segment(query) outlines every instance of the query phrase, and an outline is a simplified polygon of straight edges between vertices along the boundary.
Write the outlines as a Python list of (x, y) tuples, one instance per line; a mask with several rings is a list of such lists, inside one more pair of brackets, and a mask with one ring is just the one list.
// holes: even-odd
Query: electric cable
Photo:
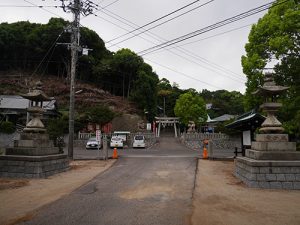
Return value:
[(167, 47), (178, 43), (194, 37), (204, 33), (206, 33), (210, 31), (226, 25), (237, 21), (253, 15), (268, 9), (272, 7), (279, 4), (282, 4), (287, 1), (287, 0), (286, 1), (274, 4), (273, 6), (272, 5), (275, 1), (272, 2), (255, 8), (248, 11), (229, 18), (216, 23), (187, 34), (163, 43), (146, 49), (137, 53), (142, 56)]
[[(244, 84), (245, 82), (244, 77), (242, 77), (238, 74), (232, 75), (226, 73), (229, 73), (224, 70), (225, 69), (220, 69), (223, 67), (219, 66), (215, 66), (218, 64), (212, 65), (214, 63), (212, 63), (207, 60), (203, 58), (201, 60), (201, 57), (185, 49), (181, 48), (182, 50), (180, 51), (187, 55), (194, 58), (197, 57), (199, 57), (195, 59), (198, 60), (205, 64), (209, 65), (209, 66), (214, 68), (217, 69), (223, 73), (222, 76), (225, 76), (232, 80), (239, 82)], [(192, 63), (196, 64), (204, 69), (212, 71), (220, 75), (222, 75), (221, 74), (213, 69), (210, 68), (202, 65), (197, 62), (190, 60), (185, 57), (178, 54), (170, 50), (167, 50), (170, 52), (175, 55), (180, 57)], [(156, 44), (148, 39), (147, 39), (140, 36), (140, 38), (141, 38), (151, 43)], [(161, 39), (163, 39), (157, 35), (154, 35)], [(154, 37), (157, 40), (161, 42), (158, 38)], [(122, 29), (126, 29), (122, 27), (121, 27)], [(118, 24), (117, 26), (120, 27)], [(181, 50), (176, 49), (179, 51)], [(184, 50), (185, 52), (182, 51)], [(235, 72), (230, 72), (233, 73)], [(110, 22), (109, 20), (108, 22)], [(128, 24), (127, 22), (126, 24)], [(151, 33), (150, 31), (149, 33)], [(192, 54), (194, 55), (191, 55)], [(204, 61), (205, 60), (207, 61)]]
[(206, 5), (214, 1), (215, 0), (211, 0), (187, 11), (174, 17), (167, 20), (163, 22), (149, 28), (140, 32), (118, 42), (113, 44), (110, 46), (108, 47), (116, 46), (114, 45), (119, 44), (131, 39), (140, 35), (141, 34), (142, 34), (157, 27), (167, 23), (168, 22), (169, 22), (180, 17), (181, 16), (182, 16), (190, 12)]
[(25, 5), (0, 5), (0, 7), (5, 8), (3, 7), (14, 8), (32, 8), (36, 7), (37, 8), (61, 8), (61, 6), (58, 6), (54, 5), (56, 6), (44, 5), (31, 5), (33, 6)]
[[(244, 84), (245, 80), (243, 80), (243, 76), (242, 78), (239, 74), (235, 75), (238, 77), (235, 77), (231, 75), (227, 74), (227, 72), (219, 68), (217, 68), (215, 67), (217, 66), (211, 65), (207, 62), (203, 61), (203, 57), (202, 59), (199, 59), (200, 56), (199, 55), (197, 60), (199, 60), (203, 62), (203, 63), (215, 68), (222, 72), (223, 72), (222, 76), (225, 76), (234, 81), (239, 82)], [(191, 62), (198, 65), (199, 66), (207, 70), (209, 70), (218, 74), (221, 75), (220, 73), (210, 68), (206, 67), (202, 65), (197, 62), (190, 60), (185, 57), (178, 54), (174, 52), (169, 50), (169, 52), (186, 60), (187, 61)], [(194, 56), (190, 55), (195, 53), (189, 52), (191, 53), (185, 53), (190, 51), (187, 51), (189, 50), (183, 49), (184, 50), (187, 52), (180, 51), (187, 55), (191, 57), (195, 58), (195, 54)], [(140, 38), (141, 38), (151, 43), (156, 44), (148, 39), (144, 38), (140, 36)], [(117, 26), (121, 28), (126, 30), (126, 29), (120, 26), (115, 24)], [(112, 23), (111, 21), (107, 20), (105, 21)], [(155, 38), (156, 40), (160, 41), (159, 39)], [(97, 16), (101, 18), (101, 17), (97, 15), (94, 16)], [(127, 25), (129, 24), (127, 23), (126, 23)], [(162, 39), (161, 36), (160, 38)], [(239, 79), (241, 80), (236, 80)], [(103, 17), (102, 19), (104, 19)], [(133, 22), (132, 24), (134, 24)], [(131, 24), (130, 26), (132, 26)], [(157, 36), (156, 34), (155, 36)], [(206, 61), (208, 61), (207, 59)], [(221, 67), (220, 65), (219, 67)]]
[(194, 80), (198, 81), (202, 83), (210, 86), (221, 90), (225, 88), (223, 86), (223, 88), (209, 83), (205, 81), (200, 80), (196, 78), (193, 76), (191, 76), (187, 74), (176, 70), (166, 66), (154, 61), (147, 58), (145, 58), (146, 60), (151, 62), (152, 63), (156, 64), (171, 71), (179, 74), (185, 77), (187, 77)]
[[(199, 58), (197, 60), (203, 61), (202, 62), (223, 72), (228, 73), (229, 70), (228, 69), (224, 69), (224, 67), (220, 66), (205, 59), (195, 54), (190, 51), (183, 48), (181, 48), (181, 52), (182, 52), (187, 55), (194, 58), (197, 57)], [(130, 21), (108, 10), (105, 10), (115, 15), (113, 18), (118, 17), (122, 19), (122, 20), (121, 20), (117, 18), (117, 20), (129, 26), (135, 28), (131, 25), (132, 24), (135, 26), (139, 26), (137, 24), (133, 23)], [(157, 40), (161, 43), (161, 39), (166, 40), (149, 31), (147, 34), (149, 36), (153, 36), (151, 37)], [(229, 72), (233, 74), (237, 77), (234, 77), (234, 79), (241, 79), (243, 82), (244, 84), (245, 80), (245, 78), (241, 76), (241, 75), (231, 71)], [(154, 44), (155, 43), (147, 39), (140, 37), (141, 38), (149, 42)], [(210, 69), (206, 67), (205, 69), (211, 70), (212, 69)], [(124, 21), (125, 19), (126, 23), (122, 21), (123, 19)], [(198, 63), (195, 64), (197, 64), (200, 66), (202, 66)], [(189, 61), (194, 63), (196, 63), (193, 61)], [(107, 20), (105, 21), (110, 22), (112, 21), (107, 21)], [(173, 48), (177, 48), (176, 46)], [(119, 25), (116, 26), (120, 27)], [(120, 28), (124, 29), (123, 27)], [(177, 54), (176, 54), (177, 56), (179, 55)], [(185, 58), (186, 60), (188, 59), (186, 58)], [(213, 71), (215, 72), (216, 71), (212, 70)], [(103, 17), (102, 19), (104, 19)], [(180, 51), (179, 49), (178, 51)], [(149, 33), (151, 34), (148, 34)], [(213, 64), (215, 65), (212, 65)], [(226, 70), (228, 71), (225, 71)]]
[[(119, 36), (108, 41), (107, 43), (109, 43), (122, 37), (127, 36), (127, 35), (139, 30), (154, 23), (167, 17), (192, 5), (200, 1), (201, 0), (197, 0), (195, 1), (190, 3), (184, 6), (169, 13), (154, 20), (131, 31), (125, 34)], [(214, 1), (215, 0), (212, 0), (208, 2), (196, 7), (191, 10), (190, 11), (194, 10), (205, 5)], [(184, 15), (185, 14), (182, 14), (177, 17)], [(161, 25), (164, 23), (159, 24)], [(187, 13), (186, 11), (185, 15)], [(174, 20), (176, 18), (175, 16)], [(151, 29), (153, 29), (152, 27)]]

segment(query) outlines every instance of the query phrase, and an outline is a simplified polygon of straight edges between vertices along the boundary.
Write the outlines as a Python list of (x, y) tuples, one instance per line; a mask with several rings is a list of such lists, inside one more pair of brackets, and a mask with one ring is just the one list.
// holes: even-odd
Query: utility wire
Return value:
[[(169, 52), (190, 62), (196, 64), (201, 67), (207, 70), (209, 70), (218, 74), (222, 76), (225, 76), (232, 80), (236, 81), (237, 82), (244, 83), (245, 81), (239, 74), (235, 74), (235, 76), (230, 74), (226, 74), (229, 72), (227, 72), (218, 65), (217, 64), (213, 65), (212, 66), (213, 63), (203, 58), (201, 60), (201, 57), (185, 49), (181, 48), (181, 50), (177, 49), (179, 51), (190, 57), (192, 57), (198, 61), (200, 61), (205, 64), (209, 65), (209, 66), (214, 68), (222, 72), (223, 73), (222, 75), (217, 71), (208, 67), (202, 65), (197, 62), (196, 62), (174, 52), (175, 51), (168, 50)], [(161, 39), (164, 39), (156, 35), (151, 32), (148, 33), (151, 33), (153, 37), (154, 36), (153, 38), (161, 42)], [(154, 42), (148, 39), (147, 39), (140, 36), (139, 37), (153, 44), (155, 44)], [(134, 27), (130, 24), (136, 25), (128, 20), (126, 20), (132, 24), (122, 22), (128, 26)], [(105, 19), (106, 21), (111, 23), (121, 28), (122, 29), (126, 30), (126, 29), (118, 25), (113, 23), (110, 21)], [(96, 15), (94, 16), (99, 16), (97, 17), (101, 18), (100, 16)], [(120, 20), (119, 18), (118, 21), (123, 22)], [(150, 35), (148, 34), (147, 34), (148, 36)], [(185, 52), (182, 51), (184, 50)], [(233, 73), (235, 72), (230, 72)]]
[[(44, 8), (40, 8), (43, 10), (49, 13), (59, 17), (60, 18), (64, 19), (64, 20), (66, 19), (61, 16), (48, 10)], [(26, 2), (34, 6), (39, 6), (27, 0), (23, 0)]]
[[(227, 71), (223, 69), (222, 70), (222, 66), (220, 66), (211, 62), (210, 62), (202, 57), (202, 58), (199, 56), (195, 54), (190, 51), (183, 48), (181, 48), (177, 50), (180, 51), (186, 55), (195, 59), (198, 61), (200, 61), (205, 64), (209, 65), (209, 66), (218, 70), (222, 72), (223, 73), (222, 77), (223, 76), (229, 77), (228, 78), (238, 82), (243, 83), (245, 82), (245, 78), (238, 74), (231, 71), (231, 74), (228, 74), (228, 69)], [(110, 16), (113, 18), (133, 28), (138, 25), (128, 20), (113, 13), (108, 10), (105, 10), (111, 13), (116, 16)], [(209, 70), (219, 74), (219, 72), (215, 71), (215, 70), (208, 67), (202, 65), (197, 62), (187, 59), (187, 58), (172, 51), (168, 51), (171, 53), (199, 66), (207, 70)], [(149, 31), (148, 30), (147, 34), (161, 43), (162, 43), (161, 40), (166, 41), (166, 40), (159, 36)], [(151, 43), (156, 44), (156, 43), (140, 36), (139, 37)], [(121, 28), (126, 30), (126, 29), (120, 26), (113, 23), (115, 25)], [(108, 22), (112, 23), (113, 22), (105, 20)], [(121, 21), (123, 20), (127, 21), (125, 22)], [(122, 20), (118, 19), (121, 18)], [(236, 80), (238, 79), (239, 81)]]
[(182, 76), (198, 81), (202, 83), (210, 86), (221, 90), (225, 88), (224, 87), (220, 87), (209, 83), (196, 78), (193, 76), (191, 76), (187, 74), (176, 70), (166, 66), (154, 61), (147, 58), (145, 58), (146, 60), (150, 62), (158, 65), (164, 68), (181, 75)]
[(56, 44), (59, 39), (64, 32), (64, 29), (58, 36), (48, 50), (43, 58), (38, 65), (34, 71), (31, 75), (30, 77), (31, 77), (35, 74), (42, 64), (52, 49), (54, 47), (55, 47)]
[(121, 0), (116, 0), (102, 7), (102, 9), (103, 9), (107, 8), (116, 3)]
[[(154, 20), (133, 30), (129, 32), (112, 39), (107, 42), (108, 43), (109, 43), (120, 38), (132, 33), (141, 29), (152, 24), (169, 16), (177, 12), (194, 4), (200, 1), (201, 0), (198, 0), (194, 1), (184, 6), (169, 13)], [(213, 1), (215, 0), (211, 0)]]
[[(177, 49), (179, 51), (180, 51), (189, 56), (197, 59), (198, 60), (202, 61), (202, 63), (206, 64), (219, 70), (226, 73), (230, 72), (230, 73), (234, 74), (234, 79), (244, 79), (242, 80), (244, 83), (245, 79), (244, 81), (245, 78), (241, 76), (241, 75), (227, 69), (204, 58), (199, 56), (196, 54), (186, 49), (178, 47), (181, 50)], [(108, 13), (107, 15), (131, 27), (138, 26), (137, 24), (133, 23), (125, 18), (122, 17), (108, 10), (104, 10), (114, 15), (115, 16), (110, 16)], [(150, 36), (155, 39), (161, 43), (161, 40), (167, 41), (163, 38), (149, 31), (148, 30), (147, 35)], [(148, 39), (142, 38), (141, 36), (139, 37), (151, 43), (156, 44)], [(188, 59), (184, 57), (183, 57), (186, 61)], [(195, 64), (197, 64), (200, 66), (202, 66), (198, 63)], [(189, 61), (194, 63), (196, 63), (193, 61)], [(121, 21), (124, 20), (127, 22), (125, 22)], [(121, 20), (117, 18), (121, 18), (122, 20)], [(176, 46), (173, 48), (177, 48)], [(134, 26), (130, 25), (133, 24)], [(123, 29), (125, 28), (120, 27)], [(172, 53), (174, 52), (169, 51)], [(179, 55), (177, 54), (176, 54), (177, 56)]]
[[(138, 52), (138, 54), (145, 55), (153, 52), (167, 47), (178, 43), (194, 37), (204, 33), (206, 33), (210, 31), (226, 25), (237, 21), (253, 15), (268, 9), (272, 7), (272, 5), (275, 1), (272, 2), (261, 6), (260, 6), (243, 13), (239, 14), (235, 16), (216, 23), (212, 25), (203, 28), (187, 34), (171, 40), (155, 46), (149, 48), (142, 51)], [(274, 4), (273, 6), (286, 2), (287, 0), (286, 1)]]
[[(211, 0), (207, 2), (202, 4), (187, 11), (178, 15), (167, 20), (163, 22), (149, 28), (140, 32), (129, 37), (118, 42), (113, 44), (110, 46), (108, 47), (111, 47), (131, 39), (144, 33), (157, 27), (169, 22), (182, 16), (188, 13), (204, 6), (208, 4), (213, 2), (215, 0)], [(144, 27), (140, 27), (140, 28), (135, 29), (138, 30)], [(134, 32), (133, 30), (131, 33)]]
[[(183, 54), (192, 54), (194, 58), (195, 57), (198, 57), (201, 62), (202, 60), (207, 61), (202, 63), (209, 64), (214, 64), (213, 68), (215, 66), (220, 67), (218, 68), (220, 71), (220, 68), (229, 72), (233, 74), (235, 74), (236, 78), (241, 79), (246, 79), (240, 75), (242, 74), (238, 74), (221, 66), (206, 59), (186, 49), (179, 47), (187, 44), (196, 42), (195, 40), (194, 42), (190, 42), (182, 45), (176, 46), (174, 46), (168, 49), (179, 48), (186, 52)], [(133, 28), (137, 27), (138, 25), (130, 21), (125, 18), (118, 15), (109, 10), (105, 9), (108, 13), (104, 13), (107, 15)], [(245, 27), (248, 26), (252, 25), (253, 24), (249, 24), (244, 26), (227, 31), (199, 40), (196, 40), (199, 41), (207, 39), (220, 35), (234, 31)], [(166, 41), (168, 41), (167, 40), (157, 35), (150, 31), (149, 32), (148, 30), (147, 35), (153, 38), (161, 43), (161, 40)], [(154, 44), (155, 43), (151, 41), (140, 36), (140, 38), (141, 38), (149, 42)], [(111, 15), (107, 14), (109, 13), (113, 15), (112, 17)], [(126, 23), (122, 21), (123, 20), (127, 22)], [(122, 20), (121, 20), (117, 18), (121, 18)], [(130, 25), (133, 24), (134, 26)], [(162, 51), (166, 49), (161, 50)]]
[(23, 7), (21, 8), (31, 8), (35, 7), (38, 8), (36, 7), (41, 8), (61, 8), (61, 6), (57, 6), (43, 5), (31, 5), (33, 6), (25, 5), (0, 5), (0, 7), (8, 7), (19, 8)]

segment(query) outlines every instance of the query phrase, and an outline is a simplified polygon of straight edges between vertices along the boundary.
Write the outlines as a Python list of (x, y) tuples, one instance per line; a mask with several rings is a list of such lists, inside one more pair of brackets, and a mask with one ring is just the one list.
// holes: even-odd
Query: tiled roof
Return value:
[[(29, 100), (17, 95), (0, 95), (0, 109), (24, 109), (28, 108), (29, 102)], [(55, 104), (56, 100), (54, 99), (52, 100), (43, 102), (43, 108), (47, 110), (54, 110), (56, 109)]]

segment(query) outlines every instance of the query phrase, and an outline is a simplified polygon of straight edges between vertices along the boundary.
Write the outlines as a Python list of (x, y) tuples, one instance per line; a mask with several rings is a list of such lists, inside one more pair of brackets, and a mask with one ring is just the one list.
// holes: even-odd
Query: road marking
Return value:
[(198, 158), (197, 156), (185, 155), (123, 155), (119, 157), (123, 158)]

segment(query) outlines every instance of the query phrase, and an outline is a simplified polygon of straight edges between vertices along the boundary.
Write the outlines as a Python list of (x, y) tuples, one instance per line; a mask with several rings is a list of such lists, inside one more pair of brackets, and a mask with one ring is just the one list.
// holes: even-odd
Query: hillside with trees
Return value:
[[(107, 50), (102, 39), (93, 31), (82, 26), (81, 31), (81, 46), (87, 46), (91, 50), (88, 55), (80, 54), (77, 67), (78, 71), (75, 78), (79, 81), (93, 84), (98, 88), (114, 95), (129, 99), (133, 101), (141, 111), (147, 111), (149, 121), (154, 118), (156, 106), (156, 87), (159, 80), (157, 74), (153, 71), (151, 66), (145, 63), (143, 59), (129, 49), (122, 49), (114, 53)], [(65, 79), (67, 84), (69, 79), (70, 57), (70, 52), (64, 43), (68, 43), (70, 39), (68, 33), (64, 32), (67, 27), (68, 23), (62, 19), (56, 18), (51, 18), (47, 24), (39, 24), (27, 22), (19, 22), (10, 24), (4, 23), (0, 23), (0, 71), (15, 71), (15, 73), (29, 74), (36, 77), (46, 77), (53, 76), (57, 78)]]

